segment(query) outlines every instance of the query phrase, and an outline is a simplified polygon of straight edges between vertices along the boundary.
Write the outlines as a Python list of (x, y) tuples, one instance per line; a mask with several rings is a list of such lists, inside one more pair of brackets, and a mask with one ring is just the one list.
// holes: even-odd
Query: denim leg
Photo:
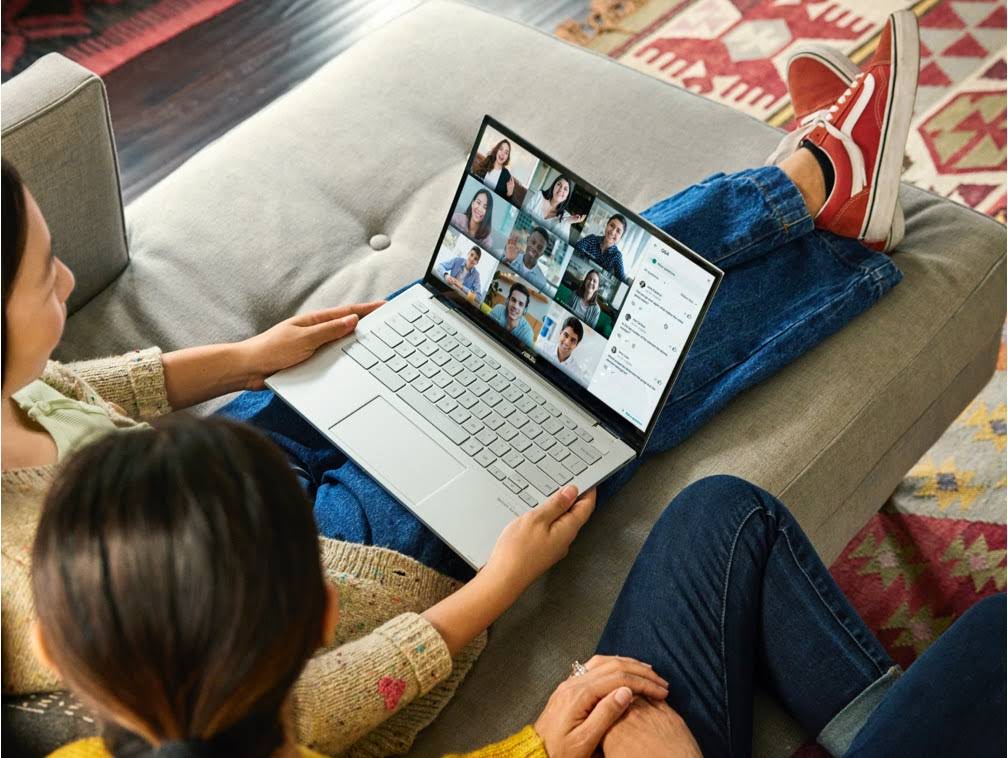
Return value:
[(600, 488), (600, 496), (611, 496), (649, 455), (674, 448), (731, 401), (737, 394), (769, 377), (854, 319), (900, 281), (902, 275), (888, 256), (871, 251), (858, 242), (816, 230), (796, 186), (777, 167), (767, 167), (726, 175), (717, 175), (649, 208), (643, 215), (727, 272), (685, 361), (681, 373), (642, 456), (617, 473)]
[(673, 500), (654, 527), (625, 582), (598, 645), (598, 653), (628, 655), (650, 663), (670, 684), (669, 704), (685, 718), (705, 756), (748, 755), (751, 751), (753, 694), (756, 681), (776, 693), (784, 705), (811, 734), (818, 734), (844, 707), (888, 673), (894, 664), (848, 603), (788, 510), (764, 490), (734, 477), (720, 476), (704, 479), (687, 487)]
[(898, 756), (1003, 756), (1006, 752), (1006, 619), (1006, 596), (999, 594), (985, 599), (974, 605), (918, 658), (891, 688), (858, 734), (846, 755), (868, 758)]

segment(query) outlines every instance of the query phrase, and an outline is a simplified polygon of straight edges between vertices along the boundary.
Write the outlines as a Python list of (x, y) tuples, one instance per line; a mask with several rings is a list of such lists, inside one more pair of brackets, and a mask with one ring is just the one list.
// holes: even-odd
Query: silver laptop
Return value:
[(392, 494), (473, 567), (484, 565), (504, 525), (571, 481), (583, 491), (601, 482), (642, 452), (721, 279), (721, 271), (487, 115), (481, 127), (424, 278), (363, 319), (352, 336), (323, 348), (307, 362), (271, 376), (266, 384)]

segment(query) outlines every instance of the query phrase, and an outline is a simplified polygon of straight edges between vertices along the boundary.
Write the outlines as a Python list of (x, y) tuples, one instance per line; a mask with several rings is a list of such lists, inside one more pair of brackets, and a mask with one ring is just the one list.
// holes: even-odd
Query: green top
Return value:
[[(38, 378), (12, 396), (29, 417), (49, 433), (57, 447), (57, 459), (61, 461), (70, 453), (87, 441), (120, 428), (116, 426), (107, 412), (98, 406), (68, 397)], [(148, 428), (148, 424), (142, 422), (130, 428)]]

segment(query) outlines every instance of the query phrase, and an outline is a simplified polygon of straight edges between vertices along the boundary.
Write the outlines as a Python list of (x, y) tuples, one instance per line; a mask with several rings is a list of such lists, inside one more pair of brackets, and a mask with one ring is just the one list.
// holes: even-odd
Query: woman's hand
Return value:
[(507, 180), (506, 186), (506, 194), (509, 198), (513, 195), (515, 187), (515, 179), (512, 177)]
[(585, 221), (587, 217), (584, 213), (580, 215), (572, 215), (570, 219), (570, 224), (575, 225), (581, 223)]
[[(549, 758), (587, 758), (592, 755), (610, 729), (627, 710), (634, 695), (663, 700), (668, 696), (667, 682), (656, 674), (649, 666), (631, 658), (603, 656), (595, 656), (585, 664), (588, 673), (571, 677), (557, 687), (534, 725), (534, 729), (542, 739)], [(649, 758), (653, 753), (641, 752), (632, 758)]]
[(681, 716), (664, 701), (656, 702), (638, 698), (605, 735), (602, 741), (602, 748), (606, 758), (640, 758), (644, 756), (659, 758), (702, 758), (702, 754), (693, 736)]
[(278, 371), (299, 364), (313, 355), (318, 348), (353, 332), (359, 320), (382, 305), (386, 301), (377, 301), (369, 303), (341, 306), (312, 312), (292, 317), (281, 322), (264, 332), (240, 343), (236, 346), (247, 377), (244, 388), (250, 390), (263, 389), (265, 378)]
[(540, 505), (512, 521), (502, 532), (483, 571), (513, 589), (516, 597), (557, 562), (566, 555), (576, 535), (594, 510), (597, 495), (594, 488), (579, 497), (576, 486), (569, 485), (557, 491)]

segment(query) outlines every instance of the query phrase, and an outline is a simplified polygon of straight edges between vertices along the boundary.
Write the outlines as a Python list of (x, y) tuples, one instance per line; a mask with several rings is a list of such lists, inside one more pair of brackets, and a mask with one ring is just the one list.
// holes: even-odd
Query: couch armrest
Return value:
[(2, 143), (4, 157), (15, 165), (42, 210), (51, 231), (53, 250), (75, 273), (77, 285), (67, 305), (71, 314), (106, 287), (126, 266), (129, 260), (115, 146), (104, 83), (95, 74), (58, 54), (48, 54), (2, 86)]

